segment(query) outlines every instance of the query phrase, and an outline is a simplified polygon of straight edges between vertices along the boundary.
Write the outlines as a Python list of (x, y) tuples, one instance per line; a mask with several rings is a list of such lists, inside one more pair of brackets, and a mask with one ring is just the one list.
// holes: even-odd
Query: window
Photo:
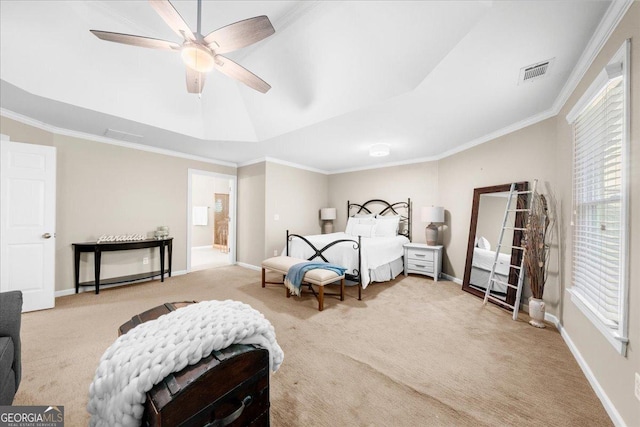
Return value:
[(628, 252), (627, 225), (627, 173), (629, 114), (628, 60), (629, 44), (627, 40), (566, 118), (572, 126), (574, 142), (573, 161), (573, 242), (572, 261), (573, 283), (569, 291), (575, 304), (594, 324), (622, 355), (626, 355), (627, 340), (628, 275), (627, 256)]

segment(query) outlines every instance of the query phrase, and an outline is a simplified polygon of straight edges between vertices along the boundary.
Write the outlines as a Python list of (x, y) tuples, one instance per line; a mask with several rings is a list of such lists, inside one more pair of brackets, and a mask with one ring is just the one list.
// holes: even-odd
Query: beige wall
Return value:
[[(346, 225), (347, 211), (347, 202), (362, 203), (372, 199), (382, 199), (391, 203), (405, 201), (410, 197), (412, 205), (412, 242), (425, 242), (425, 229), (428, 224), (421, 222), (420, 217), (421, 207), (426, 206), (438, 205), (438, 162), (421, 163), (329, 175), (329, 206), (337, 208), (337, 219), (334, 223), (336, 231), (344, 231)], [(445, 219), (450, 214), (446, 210)], [(442, 237), (438, 237), (441, 242)]]
[[(563, 201), (561, 209), (562, 224), (561, 279), (562, 302), (558, 315), (567, 333), (626, 424), (632, 426), (640, 426), (640, 403), (634, 396), (634, 374), (640, 371), (640, 290), (640, 211), (640, 3), (636, 0), (611, 36), (557, 117), (557, 148), (555, 152), (559, 164), (557, 186), (559, 198)], [(571, 212), (571, 181), (572, 139), (571, 130), (565, 119), (566, 115), (579, 99), (613, 55), (627, 38), (632, 38), (631, 51), (631, 124), (629, 169), (630, 173), (629, 262), (629, 342), (627, 358), (620, 356), (614, 349), (575, 306), (565, 290), (572, 285), (570, 224)]]
[(265, 219), (265, 250), (264, 257), (272, 257), (276, 250), (279, 255), (286, 244), (286, 232), (304, 235), (321, 234), (321, 223), (319, 219), (319, 212), (321, 208), (328, 207), (328, 182), (327, 175), (271, 162), (266, 162), (266, 196)]
[[(474, 188), (538, 179), (539, 190), (545, 193), (554, 192), (554, 186), (556, 173), (555, 150), (556, 130), (555, 119), (552, 118), (443, 159), (439, 161), (439, 203), (450, 211), (444, 238), (446, 247), (443, 268), (445, 273), (462, 280), (464, 272)], [(552, 273), (546, 295), (549, 299), (548, 310), (553, 313), (559, 303), (559, 294), (557, 290), (557, 261), (550, 265)], [(553, 257), (557, 260), (557, 253)]]
[(265, 208), (266, 186), (266, 162), (262, 162), (255, 164), (238, 168), (238, 198), (237, 203), (238, 207), (237, 222), (237, 261), (244, 264), (259, 266), (264, 258), (265, 253)]
[[(0, 123), (0, 132), (9, 135), (12, 141), (55, 146), (57, 151), (56, 257), (56, 291), (74, 288), (72, 243), (94, 241), (103, 234), (151, 233), (157, 226), (168, 225), (173, 239), (173, 271), (186, 270), (187, 189), (189, 168), (233, 175), (237, 174), (235, 168), (164, 155), (51, 133), (2, 117)], [(140, 250), (107, 254), (102, 257), (102, 278), (149, 271), (150, 266), (142, 264), (142, 257), (150, 257), (151, 267), (159, 268), (158, 251)], [(81, 269), (81, 280), (90, 280), (93, 274), (93, 257), (84, 253)]]

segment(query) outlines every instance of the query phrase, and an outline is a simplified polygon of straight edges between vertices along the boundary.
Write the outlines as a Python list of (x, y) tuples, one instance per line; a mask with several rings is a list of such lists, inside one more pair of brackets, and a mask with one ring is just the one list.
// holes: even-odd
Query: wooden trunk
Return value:
[[(233, 426), (268, 426), (270, 421), (269, 410), (269, 356), (267, 350), (248, 345), (232, 345), (227, 348), (213, 353), (196, 364), (170, 375), (147, 392), (142, 426), (208, 426), (212, 427)], [(143, 322), (155, 319), (162, 315), (191, 303), (167, 303), (135, 316), (119, 328), (119, 333), (123, 334)]]

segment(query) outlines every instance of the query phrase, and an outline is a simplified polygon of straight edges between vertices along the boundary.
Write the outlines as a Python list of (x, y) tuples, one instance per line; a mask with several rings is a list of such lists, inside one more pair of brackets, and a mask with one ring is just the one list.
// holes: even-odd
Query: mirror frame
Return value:
[[(476, 233), (480, 200), (480, 195), (503, 192), (509, 192), (511, 187), (511, 183), (506, 184), (477, 188), (474, 189), (469, 235), (465, 268), (462, 289), (463, 290), (484, 299), (485, 292), (470, 286), (470, 280)], [(490, 299), (488, 301), (508, 310), (513, 310), (507, 304), (514, 306), (516, 298), (516, 289), (508, 287), (505, 301), (506, 305)], [(524, 228), (526, 219), (525, 212), (516, 212), (514, 223), (514, 228)], [(512, 249), (511, 254), (511, 265), (519, 266), (522, 259), (522, 251), (517, 249)], [(516, 209), (523, 209), (527, 207), (528, 194), (520, 194), (517, 196)], [(513, 235), (512, 246), (521, 246), (520, 243), (523, 237), (523, 231), (515, 229)], [(509, 271), (509, 284), (513, 285), (517, 285), (518, 277), (518, 269), (511, 267)], [(516, 191), (521, 192), (528, 191), (528, 182), (516, 182)]]

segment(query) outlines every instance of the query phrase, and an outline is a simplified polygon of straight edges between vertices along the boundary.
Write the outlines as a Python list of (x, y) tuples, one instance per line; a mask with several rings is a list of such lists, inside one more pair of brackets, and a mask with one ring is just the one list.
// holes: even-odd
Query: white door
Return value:
[(21, 290), (23, 294), (23, 312), (50, 308), (54, 306), (55, 244), (55, 204), (56, 152), (54, 147), (12, 142), (2, 140), (0, 146), (0, 291)]

